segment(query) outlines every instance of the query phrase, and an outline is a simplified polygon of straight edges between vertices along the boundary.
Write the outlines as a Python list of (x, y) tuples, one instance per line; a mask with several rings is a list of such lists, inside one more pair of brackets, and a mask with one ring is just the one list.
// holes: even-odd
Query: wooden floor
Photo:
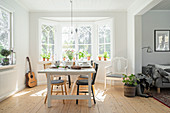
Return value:
[(107, 91), (103, 91), (103, 84), (97, 84), (95, 85), (96, 101), (97, 101), (96, 105), (93, 104), (91, 108), (88, 108), (88, 101), (84, 100), (80, 100), (78, 105), (77, 106), (75, 100), (66, 100), (65, 104), (64, 105), (62, 100), (53, 100), (52, 103), (52, 107), (48, 108), (46, 104), (44, 104), (44, 100), (46, 91), (46, 85), (36, 86), (38, 87), (32, 88), (27, 88), (21, 91), (9, 98), (0, 103), (0, 113), (170, 113), (170, 109), (157, 101), (151, 98), (144, 98), (140, 97), (128, 98), (123, 96), (123, 86), (116, 86), (108, 87)]

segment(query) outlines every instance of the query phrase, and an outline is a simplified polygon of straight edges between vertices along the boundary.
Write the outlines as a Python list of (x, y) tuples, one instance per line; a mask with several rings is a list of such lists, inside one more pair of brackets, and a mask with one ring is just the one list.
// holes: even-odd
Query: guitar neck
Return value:
[(32, 74), (32, 72), (31, 65), (29, 57), (27, 57), (27, 60), (29, 64), (29, 69)]

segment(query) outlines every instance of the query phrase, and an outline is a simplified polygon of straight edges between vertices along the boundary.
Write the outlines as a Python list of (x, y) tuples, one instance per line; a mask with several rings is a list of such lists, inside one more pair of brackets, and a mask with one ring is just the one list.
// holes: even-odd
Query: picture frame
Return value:
[(157, 52), (170, 52), (170, 30), (154, 30), (154, 51)]

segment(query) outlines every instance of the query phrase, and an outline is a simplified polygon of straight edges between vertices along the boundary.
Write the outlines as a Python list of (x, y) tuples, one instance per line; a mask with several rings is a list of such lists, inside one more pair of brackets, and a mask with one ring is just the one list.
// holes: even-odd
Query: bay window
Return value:
[[(54, 24), (50, 23), (49, 25), (42, 22), (40, 25), (41, 30), (40, 37), (41, 35), (40, 42), (40, 54), (46, 54), (50, 53), (51, 55), (51, 61), (53, 57), (55, 59), (53, 60), (58, 60), (62, 59), (62, 55), (64, 54), (65, 50), (74, 50), (76, 53), (80, 51), (86, 51), (93, 56), (91, 56), (92, 59), (96, 59), (99, 54), (103, 54), (106, 50), (107, 52), (109, 57), (111, 58), (111, 29), (109, 26), (105, 25), (100, 25), (98, 26), (91, 22), (92, 23), (87, 23), (83, 22), (75, 23), (73, 27), (71, 27), (69, 23), (67, 25), (67, 22), (59, 22)], [(42, 58), (39, 59), (42, 60)], [(96, 28), (96, 32), (95, 30)]]

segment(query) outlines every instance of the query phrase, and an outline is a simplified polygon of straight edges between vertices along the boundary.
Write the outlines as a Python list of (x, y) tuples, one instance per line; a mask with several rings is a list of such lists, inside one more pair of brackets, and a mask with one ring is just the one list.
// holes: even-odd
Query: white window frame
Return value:
[[(111, 31), (110, 32), (110, 43), (105, 43), (105, 38), (104, 41), (103, 45), (104, 43), (104, 45), (109, 44), (110, 44), (110, 53), (111, 55), (109, 59), (110, 61), (115, 55), (115, 45), (114, 41), (115, 43), (113, 35), (114, 31), (113, 27), (114, 23), (113, 24), (113, 19), (104, 19), (106, 20), (97, 21), (96, 24), (96, 28), (97, 34), (96, 32), (97, 36), (96, 34), (97, 38), (97, 58), (99, 54), (99, 45), (101, 45), (99, 42), (99, 33), (98, 35), (99, 30), (99, 26), (106, 26), (110, 27)], [(104, 52), (105, 50), (105, 45), (104, 47)]]

